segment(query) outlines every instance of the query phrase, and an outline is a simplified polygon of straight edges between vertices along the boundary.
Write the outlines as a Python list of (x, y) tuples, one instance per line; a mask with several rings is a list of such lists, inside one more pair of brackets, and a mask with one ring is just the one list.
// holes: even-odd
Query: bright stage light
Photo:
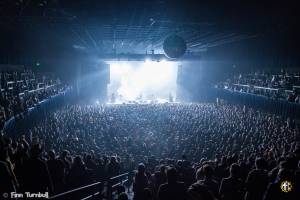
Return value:
[(170, 92), (174, 97), (176, 94), (176, 90), (177, 68), (178, 63), (174, 62), (166, 62), (168, 61), (156, 62), (148, 61), (144, 62), (130, 61), (126, 62), (122, 61), (108, 63), (110, 64), (110, 83), (108, 87), (108, 93), (109, 97), (113, 93), (124, 100), (135, 100), (142, 97), (143, 99), (147, 100), (155, 98), (156, 99), (169, 99)]

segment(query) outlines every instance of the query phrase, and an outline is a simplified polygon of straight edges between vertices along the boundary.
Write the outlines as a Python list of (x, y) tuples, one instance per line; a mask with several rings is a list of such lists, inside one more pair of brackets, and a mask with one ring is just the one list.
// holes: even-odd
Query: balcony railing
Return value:
[(59, 194), (53, 196), (48, 199), (55, 200), (61, 200), (68, 199), (77, 200), (97, 199), (101, 199), (101, 194), (103, 187), (102, 183), (101, 182), (97, 182), (95, 183), (78, 188)]
[(129, 192), (130, 184), (130, 177), (131, 173), (124, 173), (110, 178), (105, 181), (101, 182), (98, 182), (78, 188), (67, 191), (50, 197), (49, 199), (54, 200), (62, 200), (67, 199), (78, 200), (97, 199), (101, 199), (106, 198), (104, 199), (112, 200), (114, 195), (120, 185), (126, 185)]

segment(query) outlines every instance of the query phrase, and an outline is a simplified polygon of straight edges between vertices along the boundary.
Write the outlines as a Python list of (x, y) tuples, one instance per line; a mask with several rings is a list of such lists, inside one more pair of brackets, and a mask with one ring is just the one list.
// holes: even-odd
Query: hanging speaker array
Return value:
[(171, 59), (175, 59), (179, 58), (185, 54), (187, 47), (185, 40), (181, 37), (177, 35), (173, 34), (175, 35), (171, 35), (166, 38), (163, 43), (163, 48), (166, 56)]

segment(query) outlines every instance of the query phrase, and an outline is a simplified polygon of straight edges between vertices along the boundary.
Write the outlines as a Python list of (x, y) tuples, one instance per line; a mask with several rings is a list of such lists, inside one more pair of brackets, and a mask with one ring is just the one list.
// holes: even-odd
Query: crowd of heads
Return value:
[(0, 90), (0, 127), (2, 128), (5, 122), (14, 116), (18, 116), (23, 113), (27, 111), (27, 109), (36, 106), (39, 102), (56, 94), (62, 90), (62, 86), (59, 80), (55, 78), (52, 74), (47, 74), (35, 73), (30, 70), (21, 70), (23, 71), (3, 72), (0, 73)]
[[(154, 104), (140, 105), (136, 104), (108, 105), (68, 105), (50, 114), (36, 125), (23, 133), (21, 137), (11, 139), (2, 135), (1, 142), (1, 155), (0, 159), (2, 167), (6, 168), (6, 178), (0, 180), (1, 189), (5, 191), (48, 191), (53, 194), (118, 175), (123, 172), (130, 172), (137, 170), (133, 179), (134, 200), (161, 199), (202, 199), (206, 200), (215, 199), (233, 200), (238, 199), (274, 199), (278, 196), (293, 199), (299, 185), (299, 160), (300, 156), (299, 135), (299, 126), (292, 120), (287, 120), (275, 115), (244, 107), (234, 105), (206, 103), (197, 104), (181, 103), (179, 104)], [(292, 193), (282, 193), (279, 186), (282, 180), (289, 180), (295, 185)], [(127, 194), (121, 193), (118, 199), (127, 199)]]
[(295, 73), (289, 73), (283, 70), (281, 72), (271, 73), (267, 73), (263, 72), (263, 73), (258, 72), (247, 74), (241, 74), (235, 75), (231, 78), (228, 79), (223, 83), (218, 84), (218, 87), (220, 87), (232, 90), (256, 94), (266, 96), (273, 99), (283, 99), (287, 100), (291, 102), (300, 103), (300, 79), (299, 72)]

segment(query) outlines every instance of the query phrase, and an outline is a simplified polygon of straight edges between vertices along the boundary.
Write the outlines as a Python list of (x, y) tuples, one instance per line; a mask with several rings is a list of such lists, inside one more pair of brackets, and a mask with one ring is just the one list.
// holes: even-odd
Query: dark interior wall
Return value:
[[(27, 60), (27, 62), (23, 62), (26, 68), (31, 69), (36, 72), (53, 72), (61, 79), (65, 82), (70, 84), (74, 83), (75, 80), (76, 82), (76, 71), (77, 67), (81, 61), (79, 56), (75, 54), (71, 54), (55, 55), (51, 54), (53, 55), (45, 56), (38, 56), (36, 55), (30, 59)], [(36, 65), (36, 63), (39, 63), (39, 66)]]
[(107, 98), (107, 84), (108, 84), (110, 80), (109, 65), (104, 62), (95, 60), (95, 61), (80, 62), (77, 69), (76, 84), (77, 94), (81, 97), (79, 98), (85, 101), (89, 101), (91, 103), (95, 103), (95, 101), (106, 102)]
[[(79, 62), (86, 59), (87, 55), (77, 51), (71, 46), (62, 41), (49, 39), (49, 33), (37, 27), (35, 27), (29, 30), (25, 27), (20, 27), (16, 30), (10, 27), (0, 26), (0, 64), (4, 64), (23, 65), (27, 68), (39, 72), (54, 72), (58, 77), (69, 83), (73, 83), (76, 77), (75, 69)], [(39, 62), (39, 66), (35, 65)]]
[(202, 59), (208, 61), (216, 61), (225, 62), (229, 64), (237, 66), (241, 70), (254, 70), (266, 68), (291, 68), (300, 67), (300, 59), (299, 55), (300, 49), (300, 43), (299, 38), (295, 34), (298, 32), (294, 32), (289, 34), (285, 33), (277, 34), (277, 33), (266, 35), (258, 35), (252, 38), (243, 41), (239, 41), (218, 46), (210, 48), (205, 52), (203, 54)]
[(10, 34), (8, 30), (3, 28), (0, 26), (0, 59), (0, 63), (4, 64), (8, 64), (11, 59), (10, 57), (12, 53), (12, 47), (13, 39), (9, 37), (9, 33)]
[[(91, 66), (95, 66), (101, 62), (92, 54), (77, 50), (67, 43), (63, 41), (51, 40), (47, 36), (48, 33), (43, 30), (26, 30), (22, 31), (22, 26), (17, 31), (4, 27), (0, 27), (0, 64), (24, 65), (26, 69), (31, 69), (36, 72), (53, 72), (61, 79), (65, 82), (71, 84), (76, 84), (78, 77), (78, 68), (82, 66), (82, 73), (87, 73), (86, 68), (90, 68)], [(35, 36), (30, 36), (32, 34)], [(39, 63), (39, 65), (35, 64)]]
[(209, 100), (210, 98), (209, 89), (225, 77), (228, 77), (230, 73), (234, 70), (230, 62), (214, 61), (207, 61), (204, 60), (200, 61), (182, 62), (181, 67), (179, 67), (177, 81), (177, 95), (180, 100), (196, 101), (203, 100)]

